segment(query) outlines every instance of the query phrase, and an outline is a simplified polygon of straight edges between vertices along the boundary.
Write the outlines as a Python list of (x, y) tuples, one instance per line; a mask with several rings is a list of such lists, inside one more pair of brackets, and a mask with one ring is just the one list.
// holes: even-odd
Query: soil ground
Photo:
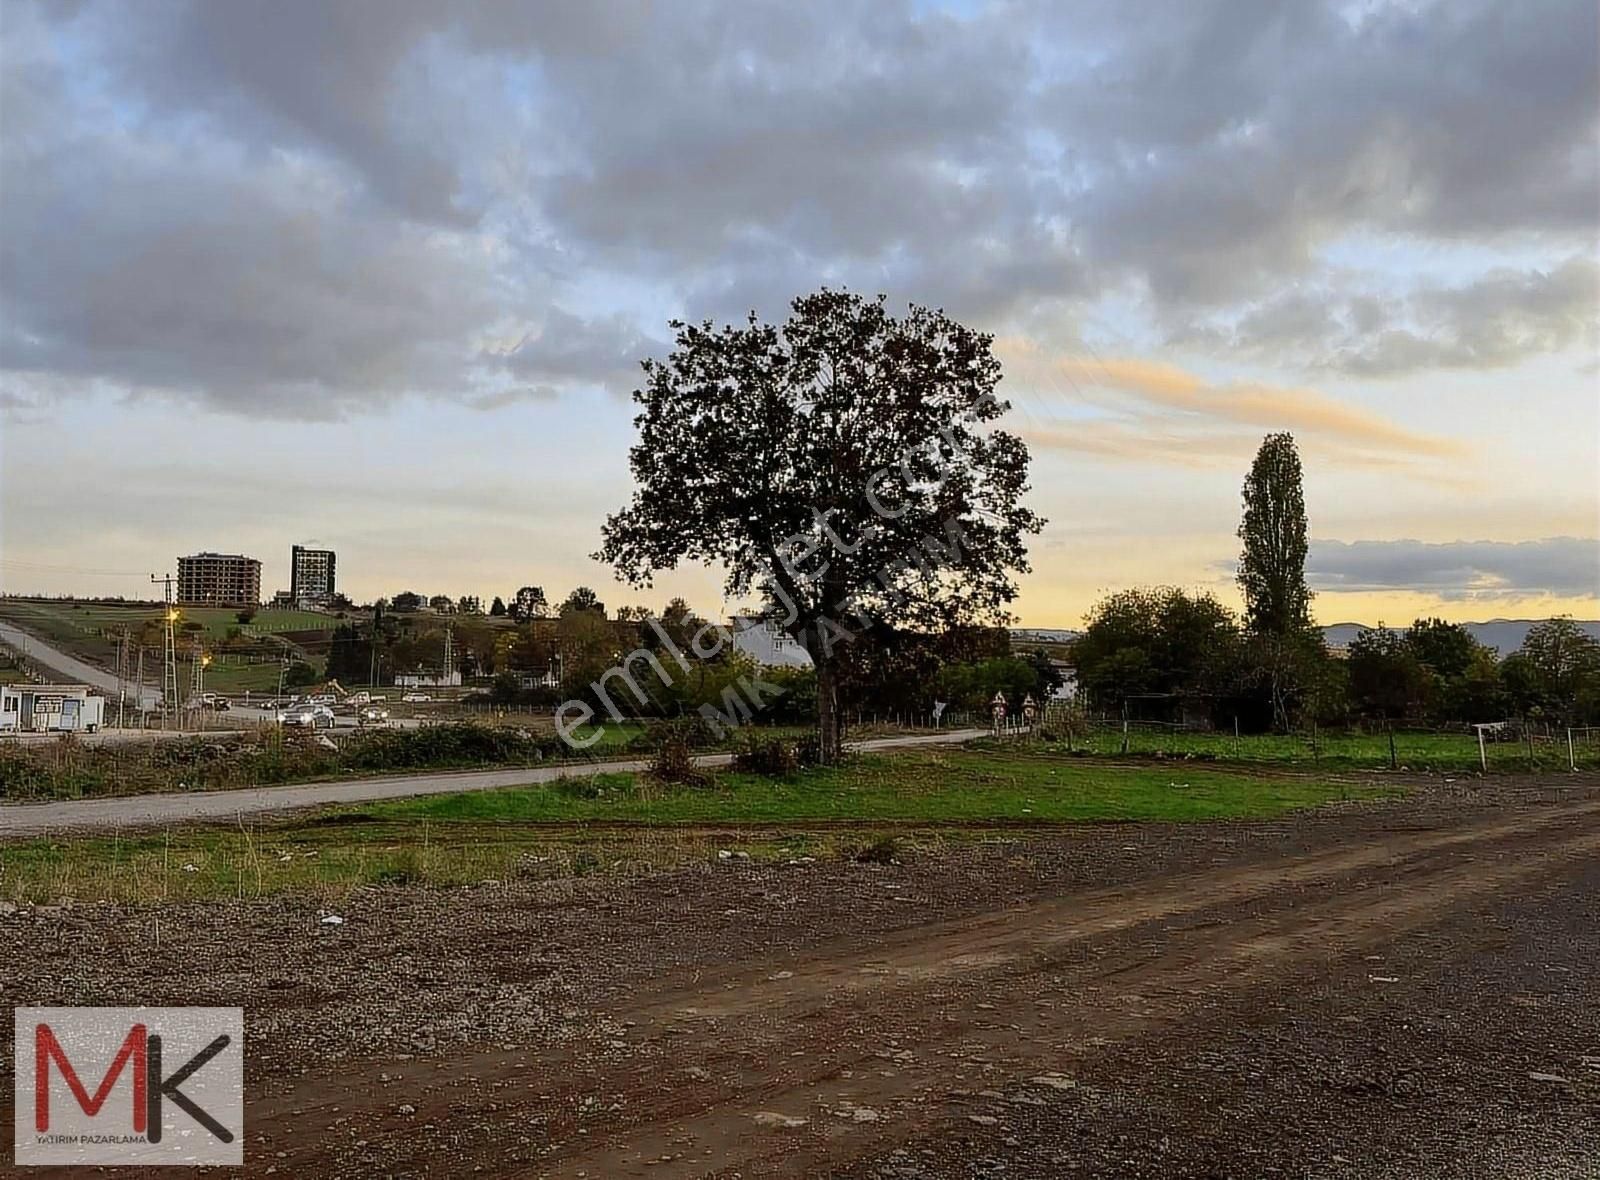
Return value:
[(246, 1007), (248, 1056), (247, 1173), (321, 1176), (1585, 1177), (1600, 1171), (1600, 779), (1570, 776), (1422, 788), (1403, 801), (1344, 805), (1272, 821), (1110, 825), (900, 839), (898, 863), (746, 861), (734, 854), (650, 877), (498, 881), (460, 889), (371, 888), (348, 896), (333, 927), (308, 897), (208, 905), (39, 907), (0, 915), (0, 997), (13, 1004), (215, 1003)]

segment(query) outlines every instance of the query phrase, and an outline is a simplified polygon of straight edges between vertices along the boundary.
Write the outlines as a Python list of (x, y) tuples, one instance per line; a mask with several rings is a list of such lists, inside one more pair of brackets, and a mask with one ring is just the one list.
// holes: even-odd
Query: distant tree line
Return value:
[(1503, 657), (1477, 641), (1465, 627), (1435, 618), (1420, 618), (1404, 631), (1379, 626), (1361, 631), (1342, 654), (1329, 651), (1318, 636), (1305, 638), (1285, 667), (1277, 654), (1266, 655), (1239, 616), (1208, 594), (1159, 588), (1127, 590), (1107, 597), (1093, 609), (1087, 629), (1072, 650), (1081, 688), (1091, 708), (1114, 716), (1195, 722), (1259, 732), (1282, 724), (1274, 703), (1273, 680), (1286, 692), (1290, 725), (1344, 726), (1369, 720), (1445, 726), (1516, 718), (1562, 726), (1600, 724), (1600, 643), (1565, 616), (1533, 626), (1519, 649)]
[(1458, 724), (1518, 718), (1561, 725), (1600, 724), (1600, 644), (1567, 617), (1533, 626), (1520, 649), (1500, 659), (1461, 626), (1435, 618), (1418, 619), (1404, 632), (1377, 627), (1361, 631), (1342, 656), (1330, 652), (1311, 619), (1305, 568), (1307, 530), (1300, 462), (1287, 434), (1267, 437), (1244, 484), (1238, 581), (1246, 604), (1242, 618), (1208, 594), (1172, 588), (1139, 588), (1114, 593), (1095, 606), (1073, 653), (1081, 687), (1091, 708), (1125, 716), (1192, 721), (1253, 731), (1307, 724), (1338, 725), (1366, 721)]

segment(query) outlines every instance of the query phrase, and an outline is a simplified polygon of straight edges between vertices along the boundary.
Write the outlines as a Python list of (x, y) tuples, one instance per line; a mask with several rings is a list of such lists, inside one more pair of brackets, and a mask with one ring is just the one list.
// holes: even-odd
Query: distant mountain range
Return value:
[[(1479, 642), (1503, 655), (1520, 647), (1529, 629), (1544, 620), (1517, 620), (1495, 619), (1484, 622), (1469, 622), (1461, 625)], [(1069, 643), (1081, 635), (1081, 631), (1057, 628), (1011, 628), (1010, 634), (1013, 641), (1019, 643)], [(1340, 623), (1322, 627), (1326, 642), (1332, 645), (1346, 645), (1368, 626), (1358, 623)], [(1578, 620), (1577, 625), (1596, 638), (1600, 640), (1600, 620)]]
[[(1503, 655), (1516, 650), (1522, 645), (1528, 631), (1543, 620), (1517, 620), (1496, 619), (1484, 622), (1470, 622), (1461, 624), (1477, 641)], [(1355, 623), (1341, 623), (1323, 627), (1324, 637), (1329, 644), (1345, 645), (1368, 627)], [(1600, 639), (1600, 621), (1578, 620), (1577, 625), (1595, 638)], [(1390, 628), (1394, 630), (1403, 630), (1406, 628)]]
[(1049, 643), (1054, 644), (1071, 642), (1078, 638), (1083, 632), (1069, 629), (1035, 628), (1011, 628), (1009, 633), (1013, 643), (1020, 642)]

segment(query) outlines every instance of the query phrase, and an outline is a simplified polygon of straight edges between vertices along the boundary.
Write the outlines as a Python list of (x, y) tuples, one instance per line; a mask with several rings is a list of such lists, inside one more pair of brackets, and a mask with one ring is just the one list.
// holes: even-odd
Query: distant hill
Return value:
[[(1496, 619), (1484, 622), (1470, 622), (1462, 624), (1477, 641), (1504, 655), (1520, 647), (1529, 629), (1544, 620), (1516, 620)], [(1346, 645), (1367, 627), (1356, 623), (1341, 623), (1323, 627), (1324, 640), (1333, 645)], [(1600, 640), (1600, 621), (1578, 620), (1577, 625)]]
[(1072, 642), (1081, 636), (1082, 632), (1069, 629), (1035, 628), (1011, 628), (1009, 633), (1013, 643), (1049, 643), (1056, 644)]
[[(1495, 619), (1484, 622), (1471, 622), (1462, 624), (1477, 641), (1503, 655), (1520, 648), (1529, 629), (1544, 620), (1517, 620)], [(1061, 644), (1074, 642), (1083, 632), (1069, 629), (1049, 628), (1011, 628), (1010, 635), (1014, 645), (1032, 643)], [(1367, 625), (1355, 623), (1337, 623), (1322, 628), (1325, 639), (1330, 645), (1347, 645)], [(1600, 620), (1578, 620), (1578, 626), (1600, 640)]]

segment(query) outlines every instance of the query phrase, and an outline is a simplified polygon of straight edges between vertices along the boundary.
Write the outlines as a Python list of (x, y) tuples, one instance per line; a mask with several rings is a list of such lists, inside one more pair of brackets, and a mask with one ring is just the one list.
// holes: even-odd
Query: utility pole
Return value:
[(117, 667), (118, 719), (116, 728), (121, 729), (125, 727), (125, 705), (129, 634), (125, 627), (121, 630), (118, 650)]
[(162, 684), (162, 728), (167, 730), (171, 711), (177, 709), (180, 731), (182, 727), (182, 702), (180, 697), (175, 638), (175, 625), (178, 615), (174, 600), (172, 575), (151, 575), (151, 582), (164, 584), (164, 611), (163, 634), (164, 642)]
[(142, 643), (138, 649), (135, 679), (136, 685), (136, 700), (140, 718), (140, 729), (144, 728), (145, 724), (143, 689), (143, 673), (145, 649)]
[(209, 657), (204, 651), (197, 636), (194, 652), (192, 669), (193, 681), (191, 706), (194, 711), (195, 728), (199, 729), (204, 728), (204, 671), (209, 661)]

